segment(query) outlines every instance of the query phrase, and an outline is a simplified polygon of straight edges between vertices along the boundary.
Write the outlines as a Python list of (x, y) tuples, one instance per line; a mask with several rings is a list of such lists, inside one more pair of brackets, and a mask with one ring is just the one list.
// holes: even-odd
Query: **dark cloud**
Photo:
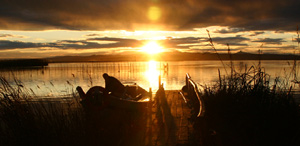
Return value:
[[(197, 52), (196, 51), (198, 50), (198, 52), (208, 52), (215, 53), (215, 49), (214, 51), (212, 48), (208, 48), (204, 49), (194, 49), (193, 51)], [(228, 49), (216, 49), (217, 52), (220, 52), (218, 53), (222, 52), (227, 53), (228, 51)], [(239, 51), (241, 49), (231, 49), (229, 50), (234, 52), (236, 51)]]
[(280, 38), (275, 39), (269, 38), (259, 38), (261, 39), (257, 39), (251, 42), (257, 42), (261, 43), (270, 44), (281, 45), (282, 43), (283, 42), (287, 42)]
[[(105, 37), (103, 38), (93, 38), (85, 40), (67, 40), (59, 41), (52, 43), (40, 43), (26, 42), (18, 41), (0, 40), (0, 50), (18, 49), (35, 48), (48, 48), (69, 49), (94, 49), (113, 48), (130, 47), (134, 48), (137, 47), (141, 47), (144, 43), (144, 41), (143, 41), (132, 39), (112, 38)], [(96, 42), (98, 41), (103, 41), (101, 42)]]
[[(300, 1), (296, 0), (250, 0), (246, 1), (238, 0), (213, 0), (207, 1), (189, 0), (185, 1), (179, 0), (166, 0), (152, 1), (130, 0), (53, 0), (49, 1), (43, 0), (2, 0), (0, 7), (0, 29), (40, 30), (41, 29), (58, 29), (95, 30), (122, 30), (149, 29), (154, 28), (151, 26), (163, 26), (162, 29), (177, 30), (191, 30), (198, 27), (217, 26), (228, 26), (233, 29), (227, 32), (243, 30), (295, 30), (300, 21), (298, 13), (299, 11)], [(151, 6), (156, 6), (160, 9), (161, 15), (157, 21), (148, 20), (148, 11)], [(227, 33), (226, 30), (220, 30), (220, 33)]]
[(220, 34), (233, 33), (243, 32), (246, 30), (242, 28), (230, 28), (228, 29), (221, 29), (214, 32), (217, 33), (222, 33)]
[(101, 38), (92, 38), (87, 40), (92, 41), (90, 40), (95, 41), (101, 41), (114, 42), (116, 43), (103, 44), (103, 45), (108, 47), (108, 48), (125, 47), (139, 47), (143, 45), (144, 43), (144, 41), (142, 41), (134, 39), (117, 38), (108, 37), (105, 37)]
[(261, 34), (262, 34), (266, 33), (262, 31), (256, 31), (258, 32), (254, 32), (250, 35), (248, 36), (257, 36)]
[(0, 34), (0, 38), (3, 37), (3, 38), (8, 37), (13, 37), (13, 35), (9, 34)]
[(165, 48), (168, 49), (187, 49), (189, 50), (194, 47), (200, 47), (207, 46), (207, 44), (202, 42), (206, 38), (198, 37), (187, 37), (183, 38), (175, 38), (163, 40), (158, 41), (156, 42)]
[(192, 46), (192, 44), (194, 44), (199, 43), (202, 38), (194, 37), (187, 37), (185, 38), (176, 38), (164, 40), (161, 40), (160, 43), (161, 44), (165, 47), (168, 48), (176, 48), (183, 47), (184, 49), (184, 46), (179, 46), (177, 45), (189, 44), (191, 45), (185, 45), (188, 46)]
[(280, 30), (276, 30), (275, 33), (284, 34), (285, 32), (286, 31)]
[[(89, 38), (84, 40), (65, 40), (48, 43), (39, 43), (16, 41), (4, 40), (0, 40), (0, 50), (28, 49), (37, 49), (42, 51), (63, 50), (74, 49), (78, 50), (91, 49), (113, 49), (117, 48), (121, 51), (133, 51), (147, 44), (149, 40), (127, 39), (123, 38), (107, 37), (97, 37), (93, 38)], [(161, 46), (168, 50), (180, 50), (196, 52), (202, 51), (213, 51), (211, 47), (208, 45), (209, 43), (207, 38), (199, 37), (187, 37), (183, 38), (171, 38), (163, 40), (157, 40), (156, 42)], [(224, 45), (216, 48), (218, 51), (222, 51), (227, 50), (227, 43), (232, 51), (242, 50), (249, 47), (247, 43), (250, 42), (255, 42), (269, 44), (280, 44), (285, 41), (282, 39), (270, 39), (272, 38), (259, 39), (252, 41), (248, 38), (243, 37), (239, 35), (235, 37), (218, 37), (212, 38), (214, 43)], [(293, 46), (285, 46), (284, 45), (276, 47), (278, 50), (282, 49), (286, 49), (290, 50)], [(260, 48), (269, 48), (273, 49), (274, 47), (265, 45)]]
[(50, 44), (34, 43), (28, 42), (14, 41), (4, 40), (0, 40), (0, 50), (18, 49), (18, 48), (22, 49), (27, 48), (32, 48), (45, 47), (49, 47), (53, 46)]
[(251, 39), (244, 37), (243, 37), (239, 35), (235, 37), (216, 37), (212, 38), (213, 43), (221, 44), (225, 45), (229, 44), (231, 46), (248, 46), (248, 44), (242, 42), (250, 41), (249, 40)]
[(84, 36), (91, 37), (98, 37), (102, 36), (102, 35), (94, 33), (95, 34), (90, 34)]
[(0, 34), (0, 38), (25, 38), (25, 37), (20, 35), (6, 34)]
[[(50, 43), (38, 43), (28, 42), (16, 41), (4, 40), (0, 40), (0, 50), (19, 49), (30, 49), (34, 48), (39, 49), (46, 50), (54, 48), (55, 49), (60, 49), (64, 50), (69, 49), (102, 49), (106, 48), (107, 49), (112, 48), (110, 49), (117, 48), (138, 48), (143, 46), (147, 44), (148, 40), (127, 39), (121, 38), (106, 37), (102, 37), (100, 38), (91, 38), (84, 40), (66, 40), (58, 41)], [(193, 47), (198, 47), (207, 46), (207, 43), (202, 43), (204, 42), (200, 40), (205, 38), (195, 37), (188, 37), (184, 38), (177, 38), (162, 40), (157, 40), (156, 42), (160, 45), (167, 49), (189, 49)]]
[[(161, 40), (161, 44), (166, 48), (186, 49), (188, 49), (190, 50), (195, 47), (201, 49), (199, 50), (204, 50), (204, 47), (208, 47), (209, 45), (208, 46), (209, 41), (208, 38), (200, 37), (188, 37), (184, 38), (178, 38), (163, 40)], [(229, 46), (240, 47), (245, 47), (249, 45), (245, 42), (250, 40), (251, 39), (247, 38), (237, 35), (239, 36), (233, 37), (216, 37), (212, 38), (213, 42), (213, 43), (225, 45), (229, 44)]]

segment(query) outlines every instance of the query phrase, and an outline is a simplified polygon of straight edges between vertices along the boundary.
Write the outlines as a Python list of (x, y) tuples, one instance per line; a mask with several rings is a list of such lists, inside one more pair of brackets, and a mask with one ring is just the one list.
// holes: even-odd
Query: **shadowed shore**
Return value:
[(44, 59), (17, 59), (15, 60), (0, 60), (0, 67), (1, 69), (12, 68), (18, 68), (35, 67), (41, 67), (48, 66), (48, 61)]

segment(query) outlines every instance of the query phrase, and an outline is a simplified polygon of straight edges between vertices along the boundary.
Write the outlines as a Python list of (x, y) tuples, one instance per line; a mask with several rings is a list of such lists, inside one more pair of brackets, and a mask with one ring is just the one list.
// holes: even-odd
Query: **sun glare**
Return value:
[(152, 41), (148, 43), (140, 49), (142, 50), (142, 51), (147, 53), (150, 54), (156, 54), (162, 52), (163, 52), (163, 51), (162, 47), (157, 44), (156, 42)]
[(148, 62), (148, 69), (145, 73), (145, 76), (149, 82), (151, 88), (152, 87), (153, 89), (157, 89), (158, 87), (158, 81), (159, 73), (158, 66), (158, 62), (152, 60)]
[(159, 7), (153, 6), (149, 8), (148, 13), (148, 18), (153, 21), (154, 21), (158, 20), (161, 16), (161, 11)]

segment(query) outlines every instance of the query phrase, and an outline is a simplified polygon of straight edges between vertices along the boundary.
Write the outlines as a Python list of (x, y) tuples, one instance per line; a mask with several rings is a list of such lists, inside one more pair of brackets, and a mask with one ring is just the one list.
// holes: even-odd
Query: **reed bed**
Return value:
[[(129, 137), (138, 137), (134, 134), (138, 134), (143, 135), (136, 130), (142, 129), (145, 119), (138, 121), (134, 120), (137, 116), (141, 116), (140, 114), (131, 112), (113, 109), (105, 109), (101, 111), (87, 111), (81, 106), (78, 95), (74, 93), (72, 97), (60, 99), (39, 99), (32, 94), (20, 81), (12, 85), (4, 78), (0, 76), (0, 145), (118, 145), (133, 142), (133, 140)], [(132, 122), (138, 122), (138, 124), (132, 124)]]
[(299, 108), (297, 103), (295, 103), (291, 90), (293, 88), (281, 87), (278, 81), (275, 81), (274, 85), (269, 85), (268, 75), (258, 69), (252, 68), (244, 73), (234, 73), (226, 78), (220, 78), (217, 84), (212, 87), (204, 87), (201, 93), (205, 102), (206, 110), (205, 117), (203, 118), (195, 119), (194, 127), (200, 132), (196, 135), (207, 135), (201, 138), (203, 143), (206, 145), (214, 141), (219, 143), (216, 145), (296, 145), (299, 141), (300, 136), (299, 113)]
[(84, 112), (79, 108), (78, 102), (74, 99), (63, 100), (43, 99), (37, 99), (33, 95), (30, 90), (26, 89), (26, 87), (16, 80), (17, 84), (13, 86), (7, 82), (5, 78), (0, 77), (0, 111), (1, 109), (0, 118), (0, 122), (1, 126), (0, 131), (0, 145), (62, 145), (76, 143), (73, 139), (73, 137), (79, 137), (84, 135), (81, 132), (84, 128), (85, 119), (83, 117)]
[[(271, 84), (270, 77), (261, 66), (261, 63), (259, 59), (258, 65), (249, 67), (245, 66), (244, 71), (237, 71), (232, 63), (230, 63), (229, 67), (224, 66), (226, 72), (223, 76), (219, 69), (219, 80), (212, 86), (201, 85), (202, 89), (200, 93), (204, 100), (206, 111), (204, 117), (190, 119), (194, 123), (195, 132), (195, 144), (202, 145), (219, 145), (226, 146), (241, 145), (245, 146), (249, 145), (298, 145), (300, 137), (300, 127), (299, 104), (294, 101), (293, 88), (295, 85), (295, 79), (291, 80), (290, 78), (283, 78), (277, 77)], [(212, 40), (209, 35), (211, 45), (214, 48)], [(228, 44), (228, 55), (230, 55), (230, 49)], [(297, 76), (293, 70), (290, 74)], [(297, 68), (297, 66), (293, 66), (293, 68)]]

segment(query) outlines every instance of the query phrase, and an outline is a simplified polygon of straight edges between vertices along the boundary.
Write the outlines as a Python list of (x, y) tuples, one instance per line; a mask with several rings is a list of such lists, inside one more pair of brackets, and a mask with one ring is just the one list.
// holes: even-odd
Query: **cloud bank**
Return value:
[[(300, 0), (242, 0), (212, 0), (208, 1), (188, 0), (184, 1), (180, 0), (155, 0), (151, 1), (131, 0), (53, 0), (49, 1), (41, 0), (2, 0), (0, 7), (0, 29), (19, 30), (36, 30), (59, 29), (82, 30), (149, 30), (153, 29), (176, 30), (190, 30), (197, 28), (212, 26), (226, 26), (234, 28), (240, 28), (232, 31), (263, 30), (286, 30), (290, 31), (295, 30), (296, 26), (300, 23), (299, 14)], [(224, 30), (219, 33), (226, 33)]]

